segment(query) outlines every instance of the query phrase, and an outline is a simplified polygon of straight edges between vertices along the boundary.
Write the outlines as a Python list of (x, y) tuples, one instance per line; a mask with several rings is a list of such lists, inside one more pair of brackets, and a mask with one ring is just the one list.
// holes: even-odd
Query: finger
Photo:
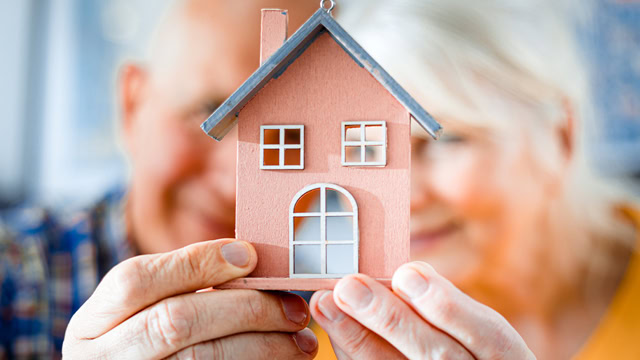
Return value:
[(312, 331), (308, 329), (304, 329), (295, 334), (273, 333), (245, 333), (211, 341), (203, 342), (184, 349), (168, 358), (172, 360), (193, 359), (250, 359), (263, 360), (284, 359), (311, 359), (317, 354), (318, 342)]
[(308, 323), (310, 319), (307, 303), (300, 297), (289, 293), (270, 293), (251, 290), (222, 290), (213, 292), (186, 294), (166, 299), (138, 313), (104, 335), (92, 341), (92, 346), (105, 351), (118, 353), (118, 358), (130, 358), (165, 357), (181, 349), (201, 342), (247, 332), (294, 332), (302, 330)]
[(410, 358), (436, 358), (473, 359), (468, 351), (455, 340), (432, 326), (418, 315), (400, 298), (383, 285), (365, 275), (359, 274), (346, 276), (336, 284), (333, 295), (336, 305), (342, 310), (361, 324), (382, 337), (404, 355)]
[(523, 359), (534, 358), (532, 353), (518, 334), (502, 316), (490, 308), (474, 300), (455, 287), (452, 283), (440, 275), (428, 264), (421, 262), (414, 262), (404, 265), (398, 269), (394, 275), (392, 281), (393, 290), (409, 304), (416, 312), (433, 325), (453, 337), (463, 345), (477, 358)]
[(254, 249), (249, 243), (230, 239), (197, 243), (168, 253), (138, 256), (124, 261), (112, 269), (100, 283), (94, 293), (72, 318), (68, 329), (78, 329), (78, 333), (68, 334), (78, 339), (93, 339), (105, 333), (124, 320), (148, 306), (168, 297), (216, 285), (238, 277), (246, 276), (256, 267), (257, 257)]
[(348, 352), (346, 352), (340, 348), (340, 345), (335, 342), (332, 338), (329, 338), (335, 355), (338, 360), (354, 360), (354, 358), (353, 358), (346, 353)]
[(312, 297), (310, 303), (311, 314), (315, 320), (327, 333), (330, 337), (336, 353), (339, 359), (390, 359), (405, 358), (402, 354), (378, 335), (366, 328), (339, 309), (334, 302), (332, 291), (321, 291), (315, 293)]

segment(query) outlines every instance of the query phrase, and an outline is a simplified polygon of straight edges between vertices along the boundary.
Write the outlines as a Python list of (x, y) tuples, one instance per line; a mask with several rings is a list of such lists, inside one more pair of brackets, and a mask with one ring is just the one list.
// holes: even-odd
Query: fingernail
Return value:
[(335, 304), (333, 297), (333, 291), (328, 291), (321, 295), (321, 296), (317, 303), (317, 307), (320, 313), (326, 318), (331, 321), (337, 321), (343, 319), (343, 314)]
[(318, 346), (318, 342), (316, 337), (312, 330), (306, 328), (292, 335), (296, 343), (300, 350), (308, 354), (312, 354), (316, 350)]
[(355, 310), (365, 308), (372, 302), (373, 295), (370, 289), (360, 281), (352, 278), (346, 278), (336, 291), (339, 299)]
[(303, 324), (307, 318), (308, 314), (307, 306), (304, 300), (300, 297), (296, 295), (288, 293), (281, 293), (280, 297), (282, 304), (284, 313), (287, 319), (297, 324)]
[(250, 255), (248, 250), (245, 245), (240, 242), (232, 242), (222, 246), (221, 251), (224, 258), (227, 262), (235, 266), (239, 267), (243, 267), (247, 265), (250, 259)]
[(397, 287), (411, 299), (415, 299), (420, 297), (428, 291), (429, 285), (426, 279), (419, 273), (415, 269), (409, 268), (405, 268), (400, 270), (397, 276)]

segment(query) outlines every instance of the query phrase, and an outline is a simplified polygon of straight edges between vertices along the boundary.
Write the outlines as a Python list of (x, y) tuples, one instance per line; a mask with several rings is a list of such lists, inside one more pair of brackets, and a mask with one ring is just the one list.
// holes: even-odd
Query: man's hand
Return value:
[(426, 359), (529, 359), (535, 358), (519, 335), (502, 316), (493, 310), (475, 301), (463, 293), (426, 263), (414, 262), (400, 267), (392, 278), (392, 291), (369, 277), (362, 275), (352, 275), (340, 280), (333, 291), (316, 292), (311, 301), (311, 311), (315, 320), (327, 331), (339, 359), (393, 359), (397, 358)]
[(248, 275), (256, 266), (257, 256), (252, 246), (245, 242), (227, 239), (198, 243), (169, 253), (139, 256), (125, 261), (113, 268), (104, 278), (94, 293), (72, 318), (66, 332), (62, 351), (65, 358), (128, 358), (137, 359), (173, 357), (178, 358), (237, 358), (264, 359), (285, 358), (306, 359), (311, 358), (317, 353), (317, 342), (312, 332), (305, 328), (309, 321), (309, 310), (304, 300), (293, 294), (264, 292), (249, 290), (218, 290), (199, 292), (194, 291), (220, 284), (232, 279)]

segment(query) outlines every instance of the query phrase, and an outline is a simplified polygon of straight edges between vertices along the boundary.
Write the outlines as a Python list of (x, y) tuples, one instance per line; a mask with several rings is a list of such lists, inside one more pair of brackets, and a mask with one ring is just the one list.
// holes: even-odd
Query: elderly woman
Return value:
[(391, 291), (366, 276), (356, 275), (342, 279), (333, 292), (317, 292), (310, 303), (313, 316), (327, 332), (339, 358), (390, 358), (401, 355), (411, 358), (523, 358), (565, 359), (580, 353), (583, 358), (638, 358), (640, 347), (633, 339), (640, 335), (640, 317), (636, 308), (640, 301), (640, 269), (633, 259), (639, 218), (624, 187), (594, 171), (589, 161), (585, 134), (595, 116), (589, 100), (588, 79), (572, 31), (572, 23), (564, 16), (570, 9), (558, 1), (464, 0), (424, 0), (362, 1), (340, 2), (340, 23), (443, 124), (445, 131), (440, 141), (431, 141), (427, 135), (415, 127), (413, 143), (412, 236), (412, 262), (396, 271)]

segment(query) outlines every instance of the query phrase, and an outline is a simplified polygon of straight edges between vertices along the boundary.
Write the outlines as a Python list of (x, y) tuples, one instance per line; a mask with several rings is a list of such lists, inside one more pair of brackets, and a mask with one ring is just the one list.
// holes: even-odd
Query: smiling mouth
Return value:
[(450, 222), (440, 226), (436, 227), (432, 229), (423, 230), (411, 235), (411, 247), (421, 249), (432, 247), (456, 233), (460, 228), (459, 224), (455, 222)]

